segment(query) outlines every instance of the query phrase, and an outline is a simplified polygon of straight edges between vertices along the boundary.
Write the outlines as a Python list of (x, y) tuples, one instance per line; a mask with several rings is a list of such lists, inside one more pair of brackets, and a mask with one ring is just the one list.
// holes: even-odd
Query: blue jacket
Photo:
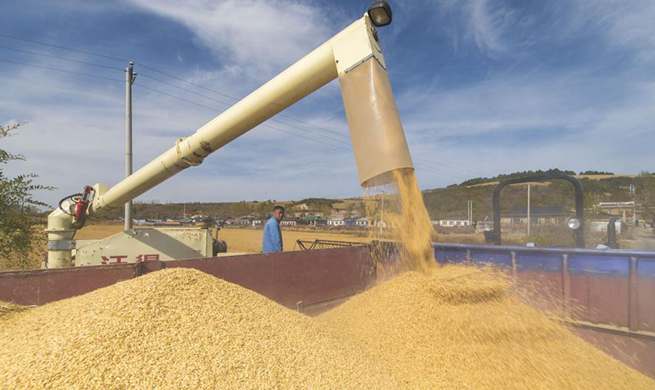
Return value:
[(262, 245), (264, 253), (282, 252), (283, 248), (283, 245), (280, 227), (278, 222), (274, 217), (269, 218), (264, 227), (263, 239), (263, 243)]

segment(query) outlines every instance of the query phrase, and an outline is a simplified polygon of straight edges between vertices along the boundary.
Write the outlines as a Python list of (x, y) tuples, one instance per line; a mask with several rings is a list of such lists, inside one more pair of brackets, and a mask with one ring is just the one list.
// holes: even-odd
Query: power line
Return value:
[[(124, 62), (125, 60), (119, 57), (96, 53), (91, 51), (78, 49), (67, 46), (20, 38), (0, 33), (0, 37), (17, 41), (26, 42), (39, 45), (83, 54), (93, 56)], [(212, 92), (231, 100), (235, 101), (239, 101), (240, 99), (211, 88), (191, 82), (178, 76), (141, 62), (137, 62), (140, 66), (165, 76), (204, 90)], [(288, 114), (280, 113), (279, 115), (288, 117), (300, 123), (304, 123), (310, 126), (314, 129), (319, 129), (337, 136), (341, 136), (341, 133), (295, 118), (290, 117)], [(87, 61), (74, 60), (72, 61), (86, 63), (93, 66), (100, 65), (86, 62)], [(172, 86), (181, 88), (171, 83), (166, 83)], [(282, 121), (278, 117), (277, 121)]]
[[(214, 111), (216, 111), (216, 107), (214, 107), (200, 103), (175, 95), (169, 93), (161, 90), (146, 86), (142, 84), (137, 84), (137, 88), (141, 88), (166, 96), (200, 107)], [(144, 75), (139, 75), (142, 76)]]
[[(123, 83), (123, 80), (101, 76), (94, 74), (84, 73), (42, 65), (33, 64), (0, 58), (0, 62), (3, 62), (43, 69), (81, 76)], [(275, 131), (295, 135), (311, 142), (316, 143), (325, 147), (326, 145), (325, 140), (335, 142), (335, 140), (325, 137), (320, 139), (310, 136), (301, 129), (294, 128), (295, 132), (289, 129), (284, 129), (276, 127), (268, 123), (262, 123), (261, 125)], [(141, 84), (138, 87), (188, 103), (197, 106), (214, 111), (217, 109), (211, 106), (200, 103), (175, 95)], [(349, 150), (350, 143), (339, 142), (339, 145), (331, 144), (331, 150), (340, 151)], [(426, 163), (418, 159), (414, 160), (421, 165), (426, 165)], [(433, 165), (431, 168), (434, 169)]]
[(114, 70), (122, 71), (123, 69), (112, 66), (94, 63), (81, 60), (73, 59), (55, 55), (50, 53), (46, 53), (16, 48), (4, 46), (0, 45), (0, 49), (10, 50), (18, 52), (24, 53), (41, 56), (56, 58), (65, 61), (74, 62), (92, 66)]
[[(169, 85), (184, 91), (221, 103), (225, 104), (225, 101), (216, 99), (210, 96), (185, 88), (181, 87), (162, 79), (148, 75), (141, 75), (145, 78), (148, 78), (163, 84)], [(326, 134), (313, 134), (319, 136), (326, 140), (337, 143), (344, 146), (349, 150), (351, 145), (341, 134), (338, 139), (333, 138)], [(423, 159), (415, 158), (413, 159), (421, 165), (426, 166), (430, 169), (440, 171), (444, 166), (448, 168), (448, 164), (442, 164), (443, 166), (438, 168), (434, 167), (440, 163), (430, 162)], [(284, 122), (278, 118), (272, 118), (268, 121), (278, 122), (277, 123), (293, 127), (295, 129), (302, 131), (302, 129), (298, 128), (295, 124)], [(290, 132), (279, 128), (275, 128), (271, 125), (267, 124), (268, 127), (281, 131), (289, 133)], [(173, 97), (179, 98), (162, 91), (156, 91)], [(319, 128), (311, 128), (310, 131), (320, 131)], [(203, 87), (203, 88), (213, 92), (213, 89)], [(172, 75), (175, 78), (184, 81), (184, 80), (176, 76)], [(196, 86), (195, 84), (188, 82), (188, 84)], [(164, 72), (158, 71), (158, 73), (164, 74)], [(314, 139), (312, 140), (316, 142), (321, 142)], [(208, 106), (203, 105), (203, 107), (208, 108)], [(190, 102), (189, 100), (185, 99), (185, 101)], [(147, 67), (152, 70), (152, 67)], [(229, 96), (222, 94), (220, 95)]]
[[(99, 79), (123, 83), (123, 80), (106, 77), (94, 74), (78, 72), (44, 65), (40, 65), (2, 58), (0, 58), (0, 62), (2, 62), (31, 67), (60, 72), (74, 75)], [(138, 85), (140, 87), (150, 91), (176, 99), (184, 102), (215, 111), (216, 111), (216, 108), (203, 104), (175, 95), (153, 88), (140, 84)], [(326, 141), (313, 138), (306, 134), (293, 132), (275, 127), (264, 123), (263, 125), (276, 131), (281, 132), (291, 133), (302, 138), (324, 145)]]
[[(339, 145), (331, 144), (332, 150), (338, 151), (349, 150), (350, 143), (341, 142), (327, 137), (323, 135), (323, 139), (318, 139), (307, 134), (301, 129), (294, 128), (295, 132), (289, 129), (283, 129), (273, 126), (268, 123), (262, 123), (262, 125), (276, 131), (295, 135), (307, 140), (321, 145), (324, 147), (326, 146), (325, 141), (337, 142)], [(79, 72), (48, 66), (28, 63), (0, 58), (0, 62), (3, 62), (43, 69), (65, 73), (74, 75), (99, 79), (123, 83), (123, 80), (86, 73)], [(197, 106), (214, 111), (216, 111), (216, 107), (209, 106), (201, 103), (162, 91), (139, 83), (138, 87), (179, 100)], [(438, 171), (441, 168), (436, 168), (430, 163), (415, 158), (414, 160), (421, 165), (427, 166)]]
[[(116, 61), (125, 62), (124, 58), (74, 48), (66, 46), (21, 38), (0, 33), (0, 37), (13, 40), (69, 51)], [(350, 146), (350, 142), (345, 142), (342, 134), (333, 130), (290, 116), (284, 113), (278, 115), (288, 117), (299, 123), (303, 123), (312, 131), (322, 131), (327, 134), (320, 135), (323, 139), (338, 143), (344, 146)], [(92, 74), (68, 70), (44, 65), (40, 65), (0, 58), (2, 62), (44, 69), (81, 76), (112, 81), (123, 82), (123, 80)], [(187, 80), (144, 63), (139, 62), (139, 65), (152, 71), (187, 84), (191, 86), (209, 91), (234, 101), (240, 100), (235, 97), (205, 86), (191, 82)], [(100, 64), (43, 53), (22, 49), (0, 46), (5, 49), (37, 55), (47, 56), (73, 62), (115, 70), (120, 70), (112, 66)], [(224, 104), (230, 104), (163, 80), (147, 75), (141, 76), (197, 95)], [(145, 89), (205, 108), (215, 110), (215, 108), (156, 89), (141, 85)], [(447, 166), (449, 165), (413, 158), (418, 163), (435, 169), (435, 165)], [(302, 132), (301, 137), (324, 145), (323, 141), (310, 137)], [(279, 118), (275, 118), (271, 121), (276, 121), (299, 129), (297, 123), (291, 124), (283, 121)], [(265, 126), (277, 131), (290, 132), (265, 123)], [(328, 118), (332, 119), (339, 115), (344, 110), (339, 110)], [(449, 166), (455, 170), (460, 169)], [(331, 135), (338, 137), (333, 139)], [(301, 133), (293, 133), (298, 135)]]
[(144, 68), (149, 69), (154, 72), (162, 75), (176, 80), (195, 87), (211, 92), (215, 93), (231, 100), (237, 99), (236, 98), (214, 89), (206, 87), (206, 86), (194, 83), (187, 80), (176, 75), (163, 71), (151, 66), (141, 62), (139, 62), (139, 65)]
[[(210, 92), (217, 94), (228, 99), (233, 103), (241, 100), (240, 98), (230, 95), (212, 88), (207, 87), (203, 85), (191, 82), (178, 76), (143, 63), (139, 62), (140, 66), (147, 69), (186, 84)], [(304, 121), (298, 118), (292, 117), (284, 113), (279, 113), (279, 115), (288, 117), (298, 122), (303, 123), (317, 129), (321, 129), (341, 137), (341, 133)], [(176, 88), (182, 88), (174, 84), (168, 83)], [(284, 106), (281, 104), (273, 102), (272, 104), (279, 106)], [(330, 116), (332, 117), (338, 115), (338, 111), (335, 115)]]
[(193, 94), (198, 96), (224, 104), (229, 105), (233, 103), (231, 101), (227, 101), (219, 100), (211, 96), (209, 96), (187, 88), (181, 87), (175, 84), (147, 74), (140, 74), (141, 77), (152, 80), (156, 82), (176, 88)]
[[(327, 138), (317, 139), (315, 136), (320, 134), (313, 134), (314, 137), (310, 136), (301, 129), (296, 128), (288, 129), (280, 128), (264, 122), (261, 125), (275, 131), (289, 134), (300, 137), (311, 142), (321, 145), (325, 148), (325, 139), (329, 140), (333, 142), (337, 142), (339, 143), (330, 145), (333, 151), (350, 151), (351, 144)], [(157, 89), (141, 84), (139, 84), (138, 87), (163, 95), (203, 108), (215, 111), (217, 108), (182, 97)], [(439, 163), (438, 163), (415, 157), (413, 159), (417, 165), (437, 171), (441, 171), (445, 166), (439, 166)], [(467, 175), (457, 168), (453, 170), (458, 170), (465, 175)]]
[(48, 47), (75, 52), (98, 57), (109, 59), (111, 60), (125, 62), (125, 59), (119, 57), (96, 53), (91, 51), (83, 50), (60, 45), (53, 44), (39, 41), (26, 39), (4, 34), (0, 34), (0, 37), (17, 41), (20, 41), (43, 46)]
[[(80, 72), (43, 65), (34, 64), (26, 62), (0, 58), (0, 61), (25, 66), (50, 70), (74, 75), (106, 80), (113, 81), (122, 82), (122, 80), (102, 76), (94, 74)], [(89, 65), (107, 68), (114, 70), (123, 70), (110, 66), (93, 63), (85, 61), (61, 57), (50, 54), (42, 53), (22, 49), (0, 46), (2, 48), (26, 53), (46, 56)], [(208, 99), (216, 101), (222, 104), (231, 104), (228, 102), (220, 101), (211, 97), (186, 88), (181, 87), (166, 81), (147, 75), (142, 74), (141, 77), (149, 78), (163, 84), (169, 85), (187, 92), (195, 94)], [(183, 101), (192, 104), (198, 105), (215, 111), (217, 108), (202, 104), (153, 88), (141, 85), (145, 89)], [(76, 50), (56, 45), (45, 45), (74, 51)], [(341, 142), (328, 137), (323, 136), (324, 139), (334, 142)], [(275, 128), (276, 131), (282, 131), (281, 129)], [(305, 134), (302, 138), (308, 138)], [(36, 43), (36, 41), (27, 41), (32, 42)], [(268, 127), (273, 128), (270, 124)], [(80, 52), (89, 53), (84, 51)]]
[[(150, 91), (173, 98), (193, 105), (214, 111), (217, 110), (213, 107), (188, 99), (163, 91), (140, 84), (139, 83), (138, 88), (143, 88)], [(284, 129), (273, 126), (267, 123), (261, 123), (260, 125), (271, 129), (275, 131), (287, 133), (295, 135), (305, 139), (319, 144), (325, 146), (325, 141), (323, 140), (314, 138), (304, 133), (293, 132), (292, 130), (288, 129)], [(336, 145), (329, 145), (333, 147)]]
[(44, 69), (49, 70), (81, 76), (112, 81), (124, 82), (123, 80), (107, 77), (96, 75), (97, 74), (84, 73), (53, 67), (42, 65), (33, 64), (24, 62), (16, 61), (4, 58), (0, 58), (0, 61), (3, 62), (26, 66), (31, 67)]
[[(285, 116), (299, 123), (305, 123), (305, 128), (311, 131), (316, 131), (325, 132), (319, 136), (327, 140), (341, 144), (350, 147), (350, 143), (343, 134), (294, 117), (291, 117), (287, 114), (280, 112), (278, 116)], [(143, 63), (139, 63), (140, 66), (162, 75), (194, 87), (208, 91), (219, 95), (230, 100), (232, 103), (239, 100), (238, 98), (211, 88), (198, 84), (189, 81), (176, 75), (167, 72)], [(223, 100), (218, 100), (204, 94), (199, 93), (155, 77), (143, 75), (144, 77), (152, 79), (171, 86), (203, 97), (212, 100), (225, 103)], [(414, 160), (435, 170), (441, 170), (442, 167), (450, 167), (451, 169), (458, 170), (454, 166), (432, 162), (425, 160), (415, 158)], [(298, 123), (291, 123), (285, 118), (276, 117), (269, 120), (299, 129)], [(332, 119), (343, 113), (343, 108), (328, 117)], [(442, 166), (436, 169), (434, 164)], [(278, 105), (277, 103), (272, 103)]]
[[(221, 100), (215, 98), (198, 92), (191, 89), (186, 88), (178, 86), (177, 85), (162, 79), (145, 74), (141, 74), (142, 77), (158, 82), (162, 84), (168, 85), (186, 92), (223, 104), (229, 105), (233, 104), (233, 102)], [(325, 134), (315, 134), (331, 142), (344, 143), (344, 140), (340, 138), (334, 138), (329, 135)], [(298, 128), (295, 124), (289, 123), (284, 122), (278, 118), (272, 118), (268, 120), (281, 124), (297, 128)], [(316, 129), (310, 129), (311, 131)]]

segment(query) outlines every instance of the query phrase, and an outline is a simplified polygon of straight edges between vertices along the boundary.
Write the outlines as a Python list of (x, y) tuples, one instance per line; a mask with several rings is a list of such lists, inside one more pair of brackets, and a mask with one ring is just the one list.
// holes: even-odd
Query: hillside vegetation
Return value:
[[(496, 183), (507, 179), (531, 175), (542, 171), (532, 172), (528, 171), (488, 178), (471, 180), (444, 188), (424, 191), (424, 196), (430, 213), (433, 218), (466, 218), (467, 200), (473, 201), (474, 211), (474, 219), (482, 219), (486, 216), (491, 217), (492, 207), (492, 196)], [(592, 174), (586, 173), (578, 177), (584, 188), (585, 207), (589, 216), (593, 216), (599, 213), (592, 207), (600, 202), (610, 202), (635, 201), (643, 206), (644, 219), (652, 219), (655, 215), (655, 175), (647, 173), (635, 176), (608, 175), (604, 173), (599, 173), (603, 178), (595, 179)], [(541, 185), (533, 185), (531, 189), (531, 204), (533, 208), (561, 208), (566, 210), (574, 208), (574, 189), (568, 182), (558, 180)], [(527, 206), (527, 184), (519, 184), (505, 188), (502, 195), (501, 207), (502, 211), (524, 210)], [(494, 183), (494, 185), (478, 185), (484, 182)]]

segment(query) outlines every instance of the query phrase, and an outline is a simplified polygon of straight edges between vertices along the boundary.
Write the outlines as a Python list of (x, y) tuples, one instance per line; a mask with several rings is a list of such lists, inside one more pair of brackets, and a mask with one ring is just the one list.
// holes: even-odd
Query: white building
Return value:
[(471, 222), (468, 220), (442, 219), (444, 220), (433, 221), (433, 225), (436, 222), (437, 225), (443, 227), (464, 227), (471, 226)]
[[(608, 228), (609, 222), (608, 220), (595, 220), (590, 222), (590, 230), (593, 232), (602, 233), (606, 233)], [(616, 234), (621, 234), (624, 223), (620, 220), (616, 220), (615, 223)]]
[(638, 205), (633, 201), (629, 201), (627, 202), (600, 202), (595, 206), (600, 210), (609, 215), (621, 217), (623, 222), (629, 222), (635, 223), (637, 218), (637, 211)]
[(355, 225), (361, 227), (368, 227), (370, 223), (369, 219), (365, 217), (362, 217), (355, 220)]
[(327, 220), (327, 224), (330, 226), (344, 226), (345, 224), (345, 220), (342, 218), (338, 217), (336, 218), (330, 218)]

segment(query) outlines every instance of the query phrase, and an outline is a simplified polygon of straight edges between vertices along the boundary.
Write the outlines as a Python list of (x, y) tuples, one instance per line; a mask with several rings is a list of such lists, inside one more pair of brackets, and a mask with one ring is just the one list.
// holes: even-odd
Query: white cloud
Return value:
[[(437, 92), (430, 90), (413, 90), (401, 96), (399, 100), (411, 147), (415, 156), (420, 156), (436, 167), (436, 171), (450, 179), (494, 175), (499, 172), (556, 167), (578, 169), (601, 169), (634, 174), (655, 164), (654, 156), (645, 150), (655, 142), (654, 122), (655, 124), (655, 83), (646, 81), (632, 81), (617, 76), (615, 81), (587, 75), (583, 72), (560, 72), (527, 76), (497, 76), (484, 83)], [(422, 174), (425, 183), (434, 183), (434, 173)]]
[(502, 36), (511, 12), (501, 7), (489, 8), (489, 0), (475, 0), (470, 2), (470, 18), (469, 23), (473, 37), (477, 45), (482, 51), (494, 53), (495, 52), (501, 52), (507, 50), (506, 44), (503, 40)]
[(490, 0), (469, 0), (465, 1), (451, 0), (424, 0), (431, 4), (435, 4), (438, 12), (432, 17), (437, 17), (431, 22), (445, 25), (445, 29), (451, 37), (454, 46), (458, 47), (462, 42), (471, 42), (483, 53), (491, 57), (508, 52), (512, 45), (508, 35), (513, 25), (518, 21), (513, 9), (498, 1)]
[(644, 61), (650, 61), (655, 60), (655, 3), (651, 0), (600, 0), (592, 1), (578, 0), (573, 3), (573, 16), (570, 21), (577, 29), (583, 29), (592, 26), (605, 35), (609, 43), (618, 48), (634, 50), (637, 58)]
[(334, 23), (327, 15), (328, 10), (312, 4), (288, 0), (224, 0), (220, 1), (192, 0), (182, 2), (174, 0), (125, 0), (144, 9), (179, 22), (193, 32), (205, 46), (212, 50), (216, 57), (224, 64), (268, 72), (277, 71), (295, 61), (328, 38), (334, 29)]
[[(655, 101), (652, 72), (639, 66), (641, 62), (625, 61), (618, 66), (617, 54), (647, 63), (655, 58), (655, 2), (648, 0), (615, 1), (609, 0), (548, 3), (541, 7), (519, 7), (513, 2), (489, 0), (424, 0), (437, 7), (431, 23), (444, 27), (438, 32), (448, 34), (456, 51), (466, 44), (495, 59), (499, 65), (515, 59), (528, 46), (539, 56), (541, 48), (587, 41), (599, 48), (588, 62), (570, 63), (571, 52), (562, 52), (562, 64), (554, 63), (503, 69), (490, 67), (483, 80), (444, 88), (437, 77), (432, 83), (405, 90), (399, 101), (413, 154), (426, 160), (431, 173), (418, 173), (425, 185), (447, 184), (455, 178), (490, 175), (518, 170), (554, 167), (581, 169), (598, 169), (634, 173), (655, 165), (655, 157), (644, 149), (654, 143)], [(523, 55), (523, 63), (530, 63), (529, 58)], [(606, 68), (613, 69), (609, 75)]]

